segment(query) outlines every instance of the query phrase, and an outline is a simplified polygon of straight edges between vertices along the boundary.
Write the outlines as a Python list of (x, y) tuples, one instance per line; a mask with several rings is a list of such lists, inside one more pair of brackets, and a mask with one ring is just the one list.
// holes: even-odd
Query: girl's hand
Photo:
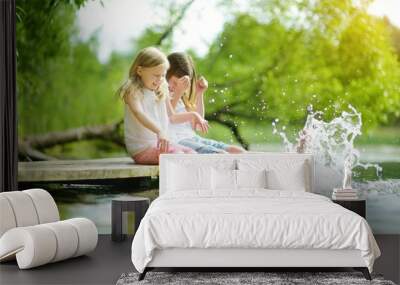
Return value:
[(208, 81), (202, 76), (197, 80), (196, 85), (196, 93), (199, 94), (203, 94), (208, 88)]
[(192, 122), (192, 128), (197, 131), (202, 131), (200, 132), (206, 133), (208, 132), (209, 124), (208, 126), (208, 121), (202, 118), (197, 112), (193, 112), (194, 118), (194, 119)]
[(168, 84), (166, 80), (164, 79), (163, 79), (160, 84), (156, 89), (155, 92), (158, 96), (162, 96), (164, 94), (168, 94), (169, 92), (168, 88)]
[(197, 123), (194, 123), (193, 122), (192, 127), (194, 130), (199, 131), (204, 133), (208, 133), (208, 131), (209, 127), (208, 122), (207, 120), (202, 120), (205, 121), (201, 124)]
[(169, 146), (169, 141), (166, 137), (162, 132), (161, 132), (157, 134), (157, 140), (158, 138), (157, 147), (159, 149), (161, 153), (165, 153), (168, 152)]
[(177, 82), (175, 89), (175, 93), (180, 94), (182, 94), (189, 89), (190, 85), (190, 80), (189, 76), (186, 75), (178, 79)]

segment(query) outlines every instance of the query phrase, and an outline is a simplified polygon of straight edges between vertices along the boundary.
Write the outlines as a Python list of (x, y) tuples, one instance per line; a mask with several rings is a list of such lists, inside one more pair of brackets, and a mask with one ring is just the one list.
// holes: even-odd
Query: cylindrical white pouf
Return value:
[(52, 230), (46, 227), (39, 225), (34, 226), (15, 228), (10, 230), (3, 235), (0, 240), (0, 252), (4, 253), (8, 252), (8, 254), (16, 254), (17, 263), (20, 269), (26, 269), (42, 265), (51, 262), (56, 254), (57, 244), (56, 237)]
[(75, 218), (63, 221), (69, 223), (77, 229), (78, 237), (79, 241), (78, 248), (74, 256), (74, 257), (85, 254), (95, 249), (97, 244), (98, 238), (98, 234), (97, 229), (95, 225), (91, 220), (84, 218)]
[(78, 234), (75, 229), (72, 225), (64, 221), (59, 221), (61, 222), (57, 222), (45, 224), (41, 225), (52, 230), (56, 236), (57, 242), (57, 249), (55, 257), (50, 262), (55, 262), (73, 257), (78, 249), (78, 245), (79, 241)]
[(39, 224), (49, 223), (59, 221), (59, 214), (57, 206), (52, 196), (46, 191), (42, 189), (30, 189), (22, 191), (22, 192), (30, 196), (34, 204), (39, 220)]
[(29, 195), (21, 191), (13, 191), (9, 192), (4, 192), (0, 194), (9, 201), (14, 213), (17, 227), (31, 226), (38, 224), (38, 216), (34, 205), (32, 200)]
[(6, 232), (11, 229), (16, 227), (16, 222), (13, 210), (10, 203), (7, 198), (3, 196), (0, 193), (0, 237)]

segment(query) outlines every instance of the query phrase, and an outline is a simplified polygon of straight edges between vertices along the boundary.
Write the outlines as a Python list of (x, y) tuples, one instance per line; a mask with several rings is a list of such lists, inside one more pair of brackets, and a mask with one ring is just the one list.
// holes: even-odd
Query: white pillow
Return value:
[(302, 166), (291, 170), (290, 176), (284, 172), (276, 170), (271, 170), (267, 171), (267, 175), (268, 187), (269, 189), (278, 190), (302, 191), (305, 192), (306, 190), (306, 186), (305, 175), (304, 164)]
[(228, 190), (232, 191), (237, 189), (236, 170), (230, 169), (221, 169), (212, 167), (212, 189), (217, 191), (220, 190)]
[(309, 160), (289, 159), (282, 160), (278, 159), (265, 160), (261, 159), (238, 159), (238, 167), (240, 170), (257, 171), (261, 169), (266, 169), (267, 177), (267, 189), (280, 190), (303, 191), (311, 191), (310, 169)]
[(211, 181), (211, 167), (207, 166), (201, 166), (189, 165), (191, 166), (177, 164), (175, 163), (171, 163), (167, 165), (168, 169), (167, 187), (168, 191), (181, 191), (199, 189), (211, 190), (212, 186)]
[(245, 188), (267, 188), (267, 173), (266, 169), (261, 169), (263, 170), (236, 170), (236, 175), (237, 187), (238, 189)]
[(265, 169), (257, 171), (249, 170), (240, 170), (220, 169), (212, 168), (212, 186), (213, 190), (219, 191), (224, 190), (230, 190), (232, 191), (244, 188), (267, 188), (267, 173)]

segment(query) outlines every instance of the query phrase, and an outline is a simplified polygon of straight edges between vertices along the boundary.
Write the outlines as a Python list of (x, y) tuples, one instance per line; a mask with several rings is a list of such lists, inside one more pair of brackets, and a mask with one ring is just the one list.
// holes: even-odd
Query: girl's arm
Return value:
[(207, 132), (208, 130), (208, 122), (201, 117), (197, 112), (193, 112), (175, 113), (174, 109), (172, 107), (171, 101), (167, 99), (166, 102), (167, 112), (171, 123), (176, 124), (187, 122), (194, 122), (199, 125), (202, 132)]
[(196, 110), (199, 115), (200, 113), (200, 115), (203, 119), (205, 115), (204, 100), (204, 94), (208, 87), (208, 82), (202, 75), (197, 82), (196, 91), (197, 95), (196, 100)]
[(182, 92), (183, 93), (174, 92), (174, 97), (173, 95), (170, 101), (171, 105), (171, 107), (175, 110), (176, 107), (178, 102), (181, 98), (184, 93)]
[(196, 110), (199, 115), (200, 115), (203, 119), (205, 115), (204, 104), (204, 93), (200, 93), (197, 95), (196, 102)]
[(171, 123), (177, 124), (182, 123), (193, 120), (196, 120), (198, 115), (193, 112), (176, 113), (174, 109), (170, 100), (166, 100), (166, 106), (168, 115)]
[(184, 76), (180, 78), (179, 78), (174, 91), (174, 95), (171, 100), (171, 104), (174, 110), (175, 110), (176, 106), (178, 102), (181, 98), (186, 90), (190, 87), (190, 80), (189, 76)]
[(130, 96), (130, 94), (128, 94), (124, 96), (124, 100), (126, 104), (128, 104), (130, 110), (136, 119), (145, 127), (153, 132), (159, 137), (163, 137), (165, 134), (162, 133), (162, 131), (156, 123), (147, 116), (143, 110), (142, 106), (140, 105), (139, 100), (138, 98), (134, 96)]

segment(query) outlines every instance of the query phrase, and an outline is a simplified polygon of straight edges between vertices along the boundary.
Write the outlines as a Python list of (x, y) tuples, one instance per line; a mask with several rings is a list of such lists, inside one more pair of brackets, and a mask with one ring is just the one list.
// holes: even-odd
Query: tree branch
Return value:
[(163, 33), (158, 40), (156, 44), (156, 46), (160, 46), (165, 39), (171, 34), (173, 30), (179, 23), (183, 18), (186, 12), (189, 8), (194, 2), (194, 0), (191, 0), (185, 4), (181, 10), (181, 12), (179, 15), (172, 23)]
[(119, 129), (123, 122), (121, 119), (120, 121), (112, 124), (93, 126), (88, 126), (56, 132), (52, 132), (40, 135), (29, 136), (19, 141), (18, 147), (19, 151), (19, 155), (29, 157), (38, 160), (52, 160), (57, 159), (41, 152), (41, 150), (57, 145), (69, 143), (82, 140), (87, 140), (98, 139), (110, 141), (118, 145), (123, 147), (125, 146), (123, 138), (119, 134)]
[(30, 161), (33, 160), (45, 161), (50, 160), (57, 160), (57, 158), (45, 154), (33, 148), (26, 144), (19, 144), (18, 149), (18, 155), (21, 157), (23, 157)]
[(206, 119), (209, 121), (213, 121), (223, 125), (231, 129), (232, 133), (236, 139), (241, 145), (244, 149), (248, 150), (249, 146), (249, 144), (240, 134), (238, 127), (235, 122), (221, 118), (221, 116), (207, 115), (206, 114)]
[(41, 149), (50, 147), (58, 144), (62, 144), (81, 140), (94, 139), (101, 138), (106, 136), (113, 141), (118, 137), (117, 132), (122, 122), (123, 121), (119, 121), (119, 122), (111, 124), (106, 125), (90, 126), (81, 127), (64, 131), (56, 132), (52, 132), (45, 134), (26, 137), (22, 142), (30, 145), (30, 146)]
[(223, 118), (224, 115), (230, 115), (231, 113), (230, 109), (234, 107), (235, 106), (245, 103), (247, 100), (247, 98), (240, 100), (231, 103), (211, 113), (207, 113), (205, 116), (206, 120), (211, 121), (213, 121), (223, 125), (231, 129), (232, 133), (244, 149), (248, 150), (249, 144), (241, 135), (239, 131), (239, 129), (236, 123), (232, 120)]

